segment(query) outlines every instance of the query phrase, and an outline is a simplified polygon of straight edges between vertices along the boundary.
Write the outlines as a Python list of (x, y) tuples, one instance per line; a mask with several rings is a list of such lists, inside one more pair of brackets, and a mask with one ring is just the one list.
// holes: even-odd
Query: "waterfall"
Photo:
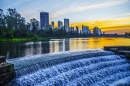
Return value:
[[(48, 54), (44, 56), (49, 56), (45, 58), (50, 58), (50, 57), (52, 58), (45, 61), (44, 60), (43, 55), (39, 56), (36, 56), (28, 58), (25, 57), (17, 59), (9, 60), (7, 61), (9, 62), (22, 61), (20, 62), (26, 63), (26, 61), (33, 63), (37, 62), (36, 63), (29, 66), (28, 64), (26, 68), (25, 65), (27, 64), (23, 64), (25, 68), (23, 68), (16, 70), (16, 78), (9, 83), (8, 82), (8, 86), (105, 86), (109, 85), (113, 86), (120, 85), (130, 85), (130, 66), (129, 61), (117, 55), (114, 55), (114, 53), (106, 51), (100, 50), (91, 50), (87, 51), (66, 52), (58, 54)], [(15, 64), (17, 68), (17, 66), (21, 66), (22, 63), (19, 64)]]

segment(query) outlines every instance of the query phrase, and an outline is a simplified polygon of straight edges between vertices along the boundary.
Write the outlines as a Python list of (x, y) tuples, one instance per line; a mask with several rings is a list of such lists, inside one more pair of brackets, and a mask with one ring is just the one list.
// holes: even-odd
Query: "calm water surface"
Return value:
[(8, 55), (10, 59), (11, 58), (14, 58), (26, 56), (33, 55), (35, 55), (47, 53), (52, 53), (56, 52), (69, 51), (77, 50), (90, 49), (103, 48), (105, 46), (130, 46), (130, 38), (72, 38), (68, 39), (52, 39), (49, 41), (30, 42), (26, 42), (10, 43), (0, 43), (0, 56), (3, 55)]

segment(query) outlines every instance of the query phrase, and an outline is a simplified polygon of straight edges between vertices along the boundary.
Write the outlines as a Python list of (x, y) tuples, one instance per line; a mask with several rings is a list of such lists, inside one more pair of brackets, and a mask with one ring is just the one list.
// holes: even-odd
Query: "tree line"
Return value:
[(125, 37), (130, 37), (130, 32), (125, 32)]
[[(27, 25), (25, 22), (25, 18), (21, 16), (22, 15), (15, 10), (17, 9), (13, 9), (9, 8), (8, 10), (7, 8), (7, 14), (4, 14), (3, 10), (1, 8), (0, 11), (0, 38), (11, 38), (9, 39), (18, 38), (25, 38), (40, 37), (83, 37), (87, 35), (84, 34), (79, 34), (78, 32), (70, 31), (72, 32), (67, 32), (63, 29), (56, 29), (52, 30), (52, 28), (48, 28), (44, 30), (40, 29), (38, 26), (38, 20), (37, 20), (34, 18), (30, 19), (30, 22), (27, 22)], [(90, 35), (90, 34), (88, 35), (89, 37)], [(31, 25), (31, 30), (30, 28)]]

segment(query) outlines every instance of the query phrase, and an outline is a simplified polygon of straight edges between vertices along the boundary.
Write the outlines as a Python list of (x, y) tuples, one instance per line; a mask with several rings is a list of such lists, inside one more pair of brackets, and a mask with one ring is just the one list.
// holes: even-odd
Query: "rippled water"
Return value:
[(130, 39), (128, 38), (71, 38), (69, 39), (52, 39), (49, 41), (30, 42), (26, 42), (10, 43), (0, 43), (0, 55), (4, 55), (4, 56), (8, 54), (10, 58), (14, 58), (26, 56), (33, 55), (38, 55), (46, 53), (50, 53), (66, 51), (81, 50), (88, 49), (103, 48), (105, 46), (120, 46), (118, 45), (124, 46), (122, 45), (126, 46), (130, 46)]

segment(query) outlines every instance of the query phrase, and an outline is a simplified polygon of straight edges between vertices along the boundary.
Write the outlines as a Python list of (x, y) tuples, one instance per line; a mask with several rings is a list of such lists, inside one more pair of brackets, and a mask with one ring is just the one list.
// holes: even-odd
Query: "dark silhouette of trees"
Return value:
[(125, 36), (128, 37), (130, 37), (130, 32), (125, 32)]

